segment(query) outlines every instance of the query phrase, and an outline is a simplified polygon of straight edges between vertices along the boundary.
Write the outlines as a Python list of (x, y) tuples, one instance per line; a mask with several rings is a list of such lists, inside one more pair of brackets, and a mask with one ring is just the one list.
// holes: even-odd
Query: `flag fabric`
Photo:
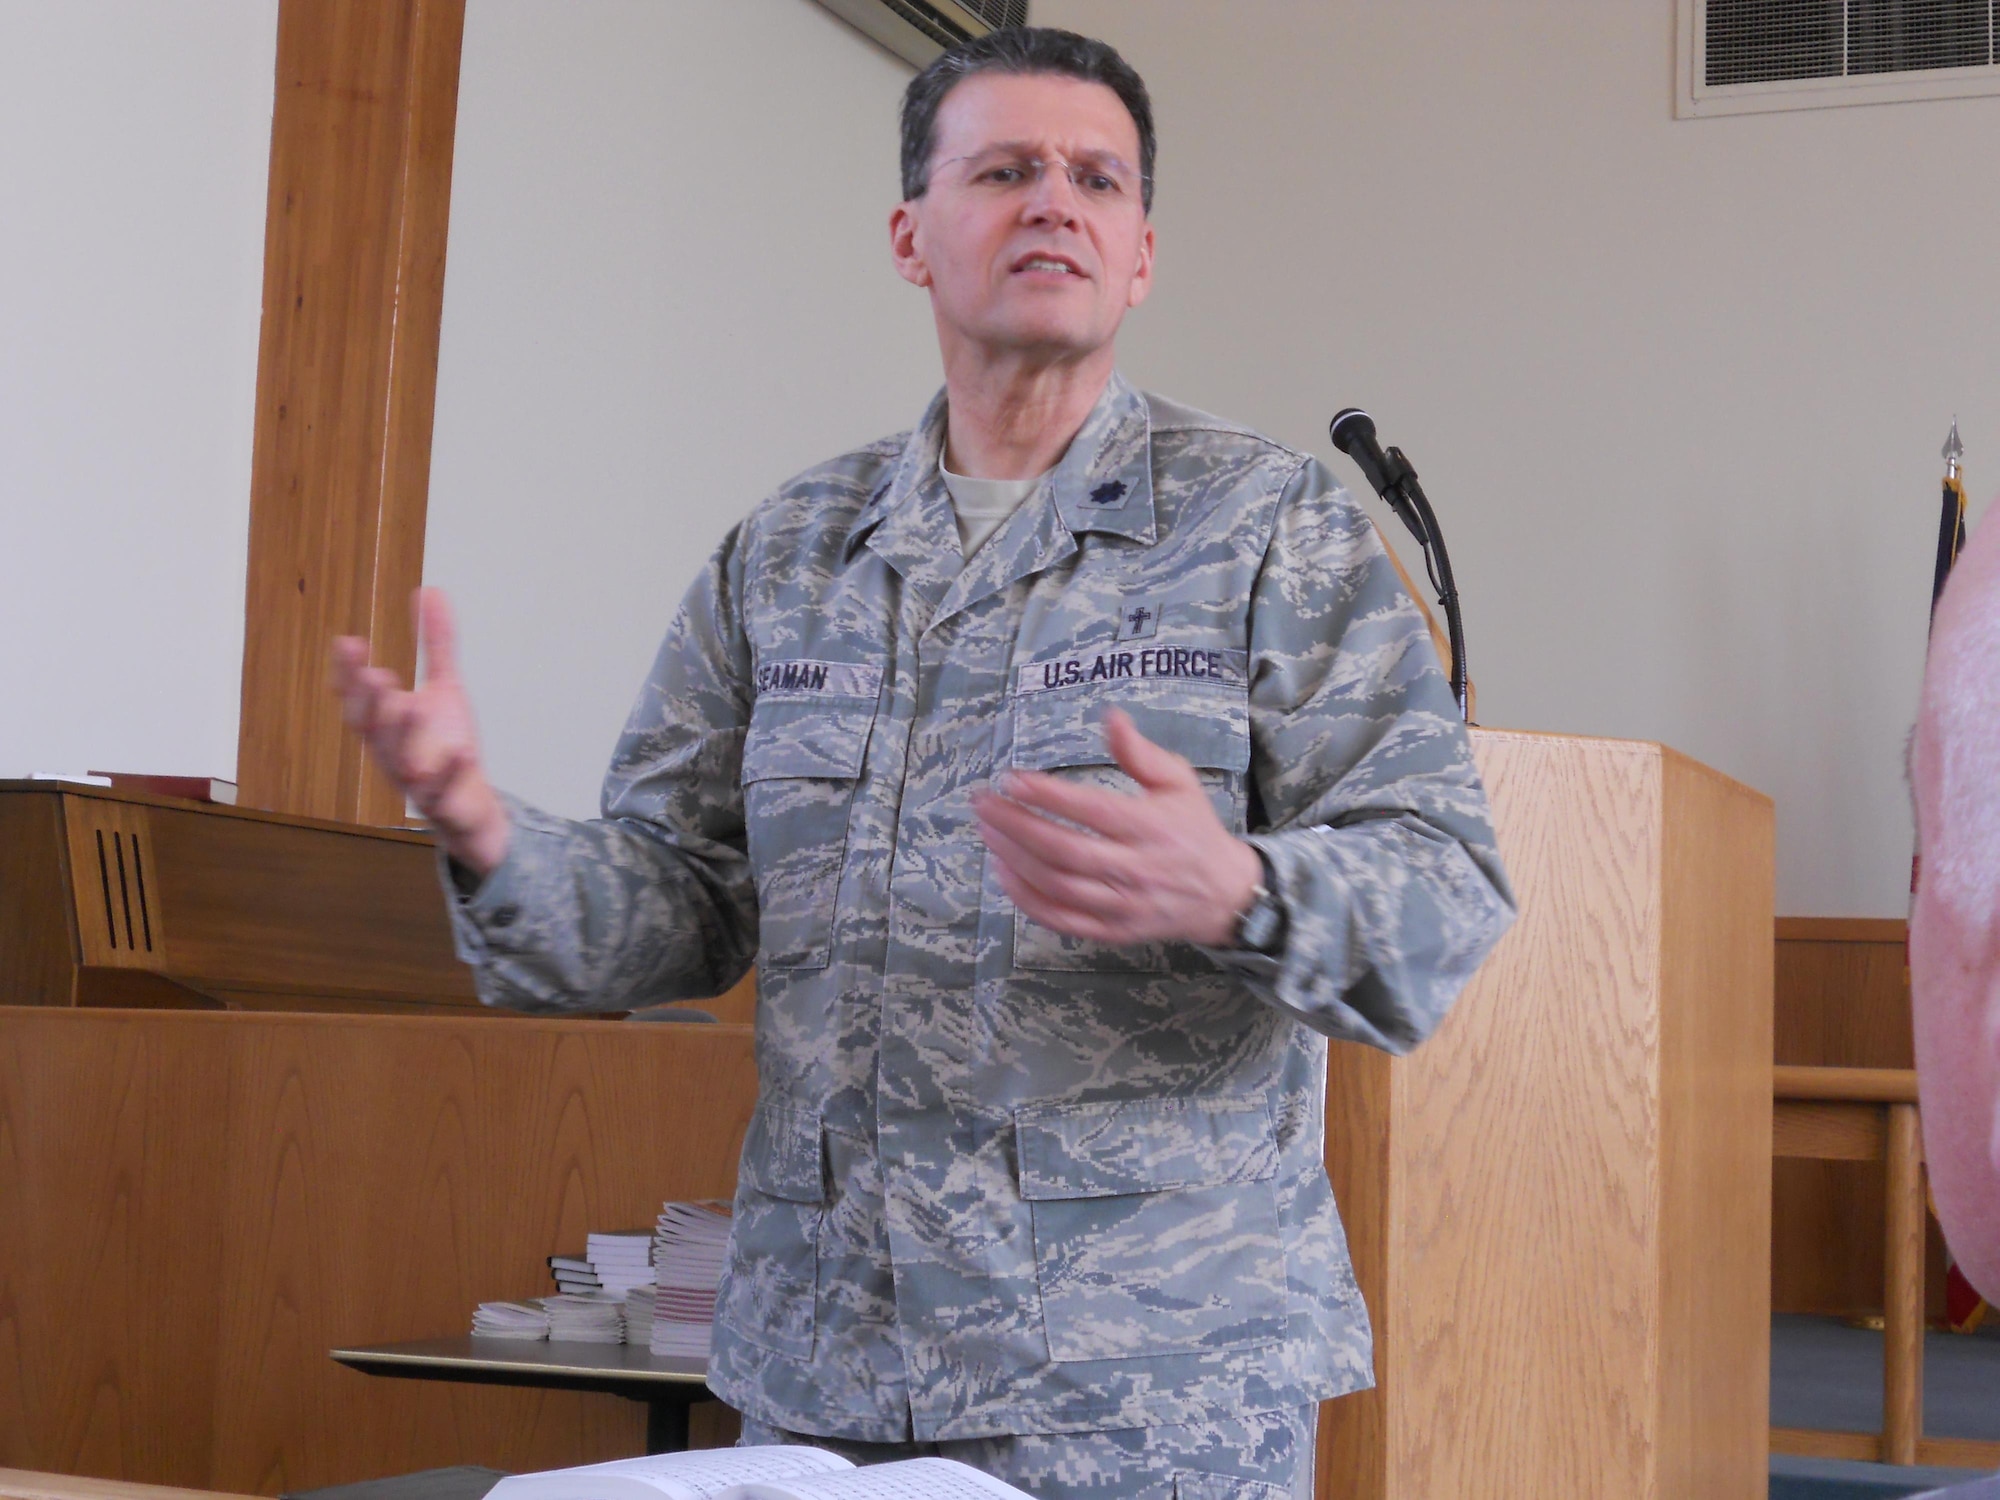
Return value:
[[(1959, 460), (1963, 452), (1955, 417), (1942, 454), (1947, 464), (1942, 484), (1940, 517), (1931, 604), (1933, 618), (1946, 581), (1966, 542), (1966, 495)], [(1989, 1305), (1960, 1270), (1946, 1242), (1945, 1326), (1953, 1332), (1971, 1333), (1981, 1326)], [(1921, 874), (1921, 854), (1913, 854), (1910, 887), (1913, 900)], [(1906, 938), (1905, 989), (1909, 989), (1909, 964)]]

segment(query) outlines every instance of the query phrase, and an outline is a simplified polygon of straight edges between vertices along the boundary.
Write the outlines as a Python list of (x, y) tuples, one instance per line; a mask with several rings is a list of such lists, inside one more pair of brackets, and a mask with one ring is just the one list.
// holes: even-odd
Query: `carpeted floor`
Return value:
[[(1880, 1431), (1882, 1394), (1882, 1335), (1833, 1319), (1783, 1314), (1773, 1318), (1771, 1420), (1773, 1426), (1868, 1432)], [(1928, 1333), (1925, 1350), (1925, 1431), (1927, 1435), (2000, 1441), (2000, 1318), (1972, 1335)], [(1869, 1500), (1910, 1495), (1979, 1477), (1971, 1471), (1908, 1468), (1773, 1456), (1770, 1500)]]

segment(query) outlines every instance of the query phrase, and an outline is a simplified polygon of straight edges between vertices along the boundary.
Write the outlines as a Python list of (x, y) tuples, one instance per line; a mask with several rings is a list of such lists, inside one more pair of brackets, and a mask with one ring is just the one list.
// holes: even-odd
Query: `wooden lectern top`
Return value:
[(0, 1004), (479, 1013), (470, 973), (454, 953), (430, 835), (416, 829), (368, 827), (64, 782), (0, 780)]

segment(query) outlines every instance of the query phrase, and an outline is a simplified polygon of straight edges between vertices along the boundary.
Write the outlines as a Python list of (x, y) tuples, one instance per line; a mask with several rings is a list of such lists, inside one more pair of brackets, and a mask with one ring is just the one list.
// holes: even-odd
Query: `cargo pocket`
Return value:
[[(1129, 713), (1144, 737), (1186, 759), (1194, 766), (1226, 830), (1239, 835), (1245, 831), (1245, 787), (1250, 755), (1247, 697), (1243, 690), (1176, 683), (1145, 683), (1116, 692), (1069, 689), (1021, 696), (1014, 701), (1012, 765), (1047, 772), (1078, 783), (1131, 793), (1136, 785), (1114, 762), (1107, 748), (1102, 720), (1103, 710), (1115, 706)], [(1165, 973), (1176, 969), (1174, 954), (1166, 943), (1115, 945), (1059, 934), (1016, 911), (1014, 921), (1014, 965), (1018, 969), (1119, 973)]]
[(755, 707), (744, 745), (742, 772), (748, 850), (758, 889), (760, 955), (765, 963), (784, 968), (821, 968), (827, 966), (850, 813), (874, 712), (874, 703), (834, 704), (816, 701), (762, 700)]
[(1173, 1476), (1174, 1485), (1173, 1500), (1296, 1500), (1292, 1490), (1259, 1481), (1199, 1471), (1177, 1470)]
[(798, 1359), (811, 1359), (815, 1340), (819, 1234), (826, 1198), (821, 1161), (820, 1121), (816, 1114), (782, 1105), (759, 1105), (746, 1132), (728, 1247), (727, 1274), (720, 1293), (719, 1315), (733, 1333), (752, 1343)]
[(1015, 1115), (1021, 1195), (1030, 1205), (1039, 1291), (1052, 1361), (1112, 1359), (1239, 1349), (1278, 1342), (1285, 1334), (1288, 1299), (1276, 1193), (1278, 1154), (1271, 1112), (1262, 1098), (1148, 1100), (1024, 1108)]

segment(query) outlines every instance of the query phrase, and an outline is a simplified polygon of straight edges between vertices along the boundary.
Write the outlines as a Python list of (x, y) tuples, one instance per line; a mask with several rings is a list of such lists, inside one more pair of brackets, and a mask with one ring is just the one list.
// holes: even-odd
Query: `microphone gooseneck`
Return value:
[(1447, 552), (1434, 513), (1409, 462), (1399, 448), (1381, 449), (1373, 420), (1363, 409), (1350, 407), (1336, 414), (1328, 429), (1334, 446), (1356, 464), (1371, 487), (1411, 531), (1422, 549), (1428, 578), (1444, 611), (1450, 652), (1449, 677), (1452, 695), (1463, 717), (1468, 707), (1468, 675), (1459, 597)]

